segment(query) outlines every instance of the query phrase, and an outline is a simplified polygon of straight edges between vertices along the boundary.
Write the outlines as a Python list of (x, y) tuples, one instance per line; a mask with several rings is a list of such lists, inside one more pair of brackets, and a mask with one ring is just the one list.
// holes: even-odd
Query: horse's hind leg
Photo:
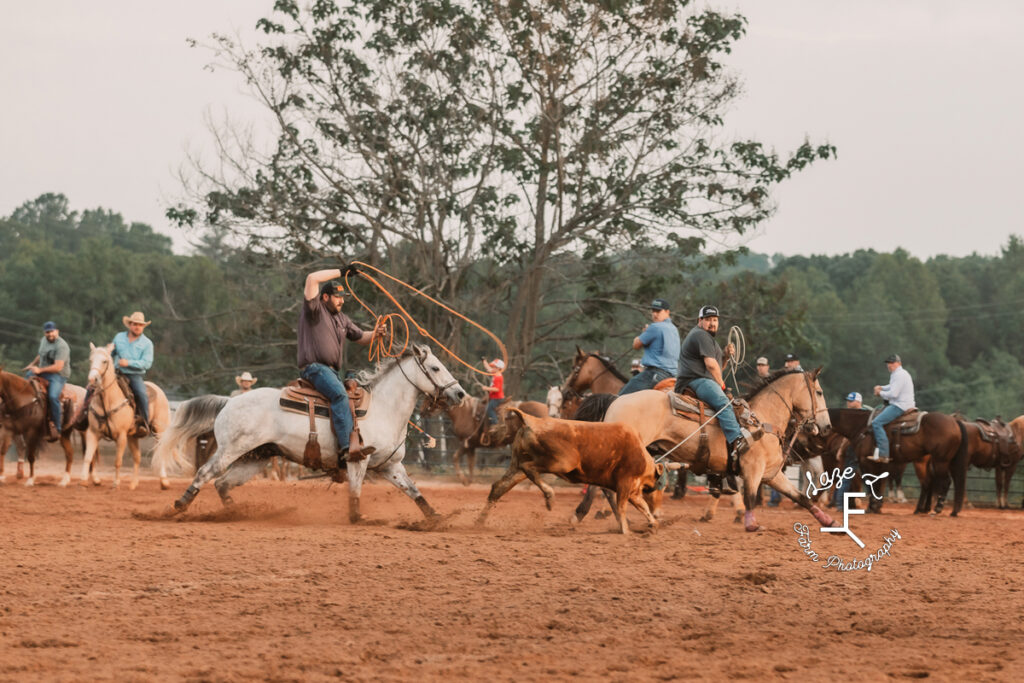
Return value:
[(229, 491), (245, 483), (261, 472), (265, 471), (269, 460), (265, 458), (252, 458), (250, 459), (239, 459), (226, 469), (224, 473), (217, 478), (214, 483), (221, 500), (225, 507), (233, 504), (234, 500), (230, 495)]
[(71, 470), (73, 462), (73, 448), (70, 434), (65, 434), (61, 436), (60, 443), (65, 453), (66, 463), (65, 472), (57, 486), (66, 487), (71, 479)]
[(202, 486), (211, 480), (222, 475), (244, 452), (235, 452), (227, 450), (214, 453), (197, 471), (193, 481), (180, 498), (174, 502), (174, 509), (179, 512), (186, 510), (199, 492)]
[(138, 439), (136, 438), (132, 437), (128, 439), (128, 447), (131, 452), (133, 460), (133, 472), (131, 482), (129, 486), (129, 490), (134, 490), (138, 487), (139, 481), (139, 471), (141, 460), (141, 451)]

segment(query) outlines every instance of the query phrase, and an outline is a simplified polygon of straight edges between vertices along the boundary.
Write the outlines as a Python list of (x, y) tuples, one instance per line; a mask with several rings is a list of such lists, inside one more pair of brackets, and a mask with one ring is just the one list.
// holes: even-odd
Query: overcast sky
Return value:
[[(1007, 0), (923, 0), (836, 2), (821, 0), (743, 0), (709, 5), (746, 14), (750, 27), (729, 62), (745, 83), (745, 93), (730, 112), (726, 133), (755, 138), (787, 152), (806, 137), (838, 146), (838, 160), (817, 164), (777, 189), (778, 213), (747, 243), (753, 250), (770, 253), (841, 253), (864, 247), (887, 251), (902, 246), (917, 255), (996, 253), (1012, 233), (1024, 233), (1024, 202), (1020, 201), (1021, 161), (1024, 156), (1024, 96), (1019, 85), (1024, 59), (1024, 3)], [(54, 0), (32, 3), (3, 0), (0, 41), (0, 216), (44, 192), (64, 192), (75, 209), (106, 207), (172, 234), (162, 212), (179, 191), (175, 174), (187, 148), (205, 144), (204, 112), (228, 112), (235, 118), (257, 113), (232, 74), (203, 70), (209, 54), (186, 46), (186, 38), (239, 30), (248, 32), (272, 0), (178, 0), (170, 4), (135, 0)]]

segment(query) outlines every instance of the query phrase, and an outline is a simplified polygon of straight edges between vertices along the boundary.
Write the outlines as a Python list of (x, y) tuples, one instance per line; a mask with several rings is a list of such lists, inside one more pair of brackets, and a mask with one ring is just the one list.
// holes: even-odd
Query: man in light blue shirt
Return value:
[(632, 377), (619, 392), (620, 396), (642, 390), (654, 388), (660, 381), (675, 376), (680, 352), (680, 339), (678, 330), (672, 322), (670, 316), (670, 308), (668, 302), (661, 298), (656, 298), (650, 306), (652, 322), (644, 328), (640, 335), (635, 338), (632, 345), (634, 349), (644, 349), (644, 353), (640, 361), (644, 369)]
[(887, 425), (899, 417), (905, 412), (916, 407), (914, 395), (913, 381), (910, 375), (902, 366), (901, 357), (897, 354), (892, 354), (885, 361), (890, 374), (890, 382), (886, 386), (874, 386), (874, 393), (889, 403), (875, 418), (872, 423), (876, 446), (874, 453), (868, 459), (876, 462), (885, 463), (890, 462), (889, 451), (889, 444), (885, 429)]
[(113, 358), (117, 372), (121, 373), (128, 379), (136, 401), (137, 424), (134, 435), (142, 437), (152, 432), (149, 422), (149, 412), (148, 397), (144, 379), (145, 373), (153, 365), (153, 343), (144, 333), (144, 329), (152, 322), (145, 320), (143, 313), (138, 311), (129, 316), (123, 316), (123, 324), (127, 327), (127, 331), (118, 333), (113, 339), (114, 349)]

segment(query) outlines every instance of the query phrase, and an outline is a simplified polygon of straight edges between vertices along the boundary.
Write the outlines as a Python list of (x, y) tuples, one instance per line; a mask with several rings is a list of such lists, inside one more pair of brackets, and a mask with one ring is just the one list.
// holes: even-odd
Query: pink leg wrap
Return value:
[(744, 519), (745, 527), (746, 531), (751, 532), (759, 531), (760, 527), (756, 521), (754, 515), (752, 511), (747, 511), (744, 515)]
[(812, 513), (822, 526), (827, 527), (835, 526), (835, 521), (826, 513), (814, 504), (811, 508)]

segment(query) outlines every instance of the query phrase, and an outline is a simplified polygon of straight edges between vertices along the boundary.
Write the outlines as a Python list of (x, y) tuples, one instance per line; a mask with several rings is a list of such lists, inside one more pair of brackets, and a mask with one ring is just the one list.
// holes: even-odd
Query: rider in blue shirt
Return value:
[(640, 335), (633, 340), (633, 348), (638, 350), (644, 348), (644, 353), (640, 361), (644, 369), (633, 376), (619, 392), (619, 396), (646, 389), (652, 389), (662, 380), (675, 376), (677, 369), (680, 350), (680, 341), (679, 332), (671, 320), (669, 303), (664, 299), (656, 298), (650, 306), (652, 322), (644, 328)]
[(122, 320), (127, 330), (119, 333), (113, 338), (114, 350), (112, 356), (116, 370), (127, 378), (136, 401), (136, 412), (138, 423), (135, 429), (136, 436), (145, 436), (152, 432), (149, 421), (149, 410), (147, 389), (145, 383), (145, 372), (152, 367), (154, 356), (153, 342), (144, 334), (144, 329), (150, 325), (152, 321), (146, 321), (142, 312), (136, 311), (130, 316), (123, 316)]

